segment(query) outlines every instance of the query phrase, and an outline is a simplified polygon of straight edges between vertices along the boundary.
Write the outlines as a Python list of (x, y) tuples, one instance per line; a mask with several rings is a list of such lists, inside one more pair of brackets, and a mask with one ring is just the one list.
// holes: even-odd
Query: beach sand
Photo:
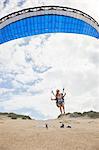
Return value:
[[(59, 119), (43, 121), (29, 120), (20, 120), (22, 119), (15, 120), (1, 119), (0, 122), (0, 150), (99, 150), (99, 119), (83, 119), (79, 118), (75, 119), (68, 118), (66, 119)], [(61, 122), (64, 122), (65, 128), (60, 128), (61, 124)], [(49, 124), (48, 125), (48, 129), (45, 128), (45, 123)], [(72, 127), (71, 128), (67, 128), (68, 125)]]

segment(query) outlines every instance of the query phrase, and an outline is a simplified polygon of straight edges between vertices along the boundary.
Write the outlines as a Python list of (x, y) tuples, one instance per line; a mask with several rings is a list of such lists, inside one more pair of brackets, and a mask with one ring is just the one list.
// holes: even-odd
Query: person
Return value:
[[(65, 94), (63, 89), (63, 93), (60, 93), (60, 90), (58, 89), (56, 90), (56, 94), (54, 94), (53, 90), (52, 92), (55, 97), (54, 99), (51, 98), (51, 100), (56, 100), (56, 104), (58, 108), (60, 108), (60, 111), (62, 115), (62, 109), (65, 115), (64, 97), (65, 97), (66, 93)], [(64, 94), (63, 93), (64, 93)]]
[(45, 126), (47, 130), (48, 128), (48, 124), (46, 122)]
[(62, 126), (61, 124), (60, 128), (64, 128), (64, 123), (62, 123)]

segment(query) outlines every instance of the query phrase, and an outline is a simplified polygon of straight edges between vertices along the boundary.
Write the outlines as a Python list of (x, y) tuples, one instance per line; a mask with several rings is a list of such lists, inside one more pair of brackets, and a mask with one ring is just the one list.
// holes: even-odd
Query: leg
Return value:
[(64, 115), (65, 113), (65, 108), (63, 103), (62, 109), (63, 107)]
[(60, 111), (62, 115), (62, 107), (60, 105)]

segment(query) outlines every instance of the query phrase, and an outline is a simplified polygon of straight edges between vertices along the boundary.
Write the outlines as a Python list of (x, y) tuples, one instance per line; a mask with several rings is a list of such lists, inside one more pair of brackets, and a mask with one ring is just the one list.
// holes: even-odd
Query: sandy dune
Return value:
[[(0, 120), (0, 150), (99, 150), (99, 119), (68, 119), (70, 118), (63, 120), (60, 119), (56, 120), (38, 121), (32, 120), (6, 120), (4, 119)], [(64, 122), (65, 126), (65, 128), (60, 128), (61, 123), (59, 122)], [(48, 127), (48, 131), (45, 127), (45, 123), (48, 123), (49, 129)], [(67, 127), (69, 125), (73, 128), (67, 128)]]

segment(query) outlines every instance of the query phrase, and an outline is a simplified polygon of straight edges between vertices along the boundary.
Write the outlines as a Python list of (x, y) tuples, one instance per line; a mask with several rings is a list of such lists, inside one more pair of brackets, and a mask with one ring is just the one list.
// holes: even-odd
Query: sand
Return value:
[[(99, 119), (83, 119), (79, 118), (77, 119), (73, 119), (67, 118), (69, 119), (62, 120), (58, 119), (54, 120), (41, 121), (31, 120), (11, 120), (5, 119), (0, 120), (0, 150), (99, 150)], [(60, 128), (61, 122), (64, 122), (65, 126), (65, 128)], [(48, 129), (45, 128), (45, 123), (49, 124), (48, 125)], [(67, 128), (68, 125), (72, 127), (71, 128)]]

